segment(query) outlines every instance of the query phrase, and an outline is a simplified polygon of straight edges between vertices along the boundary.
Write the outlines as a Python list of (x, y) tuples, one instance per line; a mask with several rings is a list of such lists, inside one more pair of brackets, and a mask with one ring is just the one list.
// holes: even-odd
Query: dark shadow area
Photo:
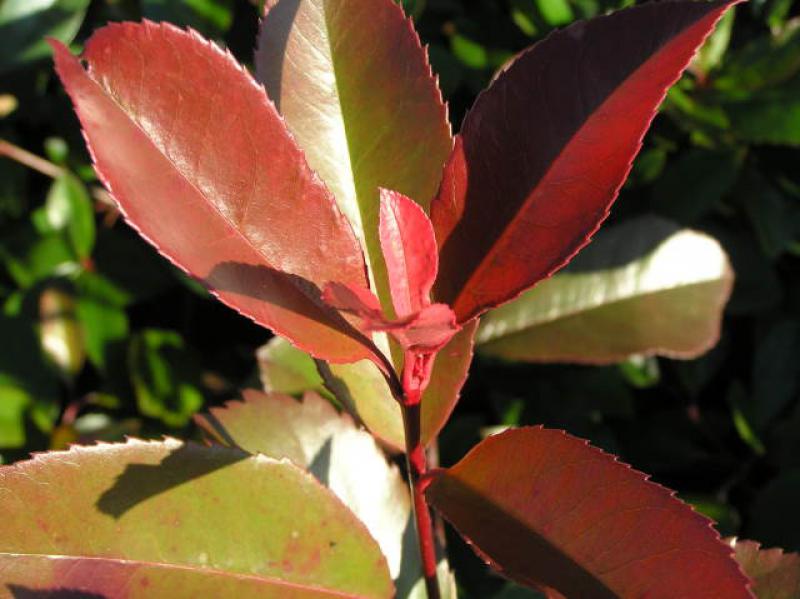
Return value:
[(312, 282), (302, 277), (260, 265), (253, 265), (230, 261), (217, 264), (208, 275), (207, 279), (210, 286), (221, 292), (232, 293), (274, 305), (320, 324), (338, 331), (379, 354), (369, 339), (355, 328), (334, 309), (326, 305), (321, 298), (321, 290)]
[(107, 599), (105, 595), (78, 590), (62, 588), (54, 589), (34, 589), (20, 585), (8, 584), (6, 587), (13, 599)]
[[(265, 87), (268, 95), (275, 105), (277, 110), (281, 111), (281, 95), (284, 57), (289, 36), (300, 5), (300, 0), (283, 0), (271, 8), (262, 22), (260, 31), (269, 31), (268, 35), (259, 34), (255, 61), (256, 65), (256, 76)], [(269, 69), (265, 68), (266, 63), (270, 65)]]
[(230, 435), (224, 426), (214, 414), (210, 411), (206, 411), (195, 415), (194, 420), (197, 425), (206, 435), (212, 441), (230, 447), (238, 447), (235, 441)]
[[(421, 568), (421, 561), (419, 553), (419, 548), (413, 514), (411, 510), (403, 532), (401, 543), (401, 557), (400, 566), (397, 578), (394, 581), (398, 597), (404, 597), (408, 595), (415, 584), (419, 579)], [(441, 553), (437, 550), (437, 556)]]
[(681, 228), (675, 223), (657, 216), (648, 215), (639, 218), (628, 220), (612, 227), (601, 229), (595, 236), (592, 242), (580, 251), (566, 267), (564, 271), (573, 273), (597, 271), (621, 267), (646, 256)]
[(330, 436), (325, 442), (317, 453), (310, 462), (308, 469), (320, 482), (324, 486), (328, 487), (330, 476), (332, 445), (332, 439)]
[[(466, 537), (470, 539), (488, 562), (503, 564), (502, 571), (516, 573), (518, 581), (535, 586), (543, 585), (555, 589), (566, 597), (590, 597), (594, 599), (613, 599), (618, 596), (579, 564), (532, 530), (522, 521), (497, 506), (469, 487), (453, 479), (447, 479), (446, 488), (436, 491), (436, 484), (430, 487), (429, 496), (448, 497), (448, 521)], [(520, 572), (528, 572), (527, 580), (519, 580)]]
[(222, 450), (214, 452), (212, 456), (197, 460), (197, 451), (208, 451), (201, 446), (187, 444), (175, 449), (157, 465), (141, 464), (128, 465), (112, 486), (100, 496), (96, 504), (98, 510), (117, 519), (129, 510), (150, 498), (190, 481), (245, 459), (249, 454), (234, 450)]

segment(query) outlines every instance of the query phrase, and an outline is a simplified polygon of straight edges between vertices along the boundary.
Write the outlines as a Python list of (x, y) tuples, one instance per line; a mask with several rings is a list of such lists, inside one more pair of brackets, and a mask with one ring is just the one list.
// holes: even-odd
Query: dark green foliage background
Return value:
[[(729, 47), (707, 48), (700, 65), (669, 94), (611, 218), (613, 222), (652, 211), (717, 236), (731, 257), (738, 277), (719, 346), (691, 363), (652, 359), (608, 367), (514, 365), (477, 359), (455, 415), (442, 436), (439, 450), (445, 466), (460, 457), (490, 425), (542, 423), (585, 437), (668, 486), (719, 522), (720, 532), (800, 550), (800, 291), (800, 21), (800, 3), (789, 0), (753, 0), (737, 7)], [(16, 98), (17, 108), (0, 119), (0, 137), (72, 170), (82, 181), (51, 190), (50, 178), (0, 158), (0, 454), (6, 463), (76, 438), (119, 439), (123, 434), (192, 436), (191, 413), (234, 396), (236, 388), (258, 385), (254, 352), (270, 335), (208, 297), (200, 287), (176, 271), (109, 212), (92, 214), (87, 190), (98, 188), (74, 117), (43, 48), (35, 43), (43, 35), (68, 35), (80, 23), (75, 48), (106, 21), (147, 17), (191, 26), (229, 46), (239, 59), (250, 64), (258, 13), (257, 3), (241, 0), (54, 0), (52, 9), (38, 16), (2, 21), (3, 10), (19, 0), (0, 0), (0, 102)], [(624, 0), (408, 0), (405, 7), (415, 18), (445, 92), (455, 129), (475, 97), (505, 60), (555, 27), (631, 4)], [(450, 537), (452, 561), (466, 596), (523, 596), (486, 572), (460, 541)], [(60, 372), (43, 356), (39, 336), (63, 324), (86, 345), (86, 363), (75, 373)], [(61, 308), (44, 320), (41, 313), (42, 293), (62, 297)], [(57, 210), (64, 210), (76, 224), (59, 229)]]

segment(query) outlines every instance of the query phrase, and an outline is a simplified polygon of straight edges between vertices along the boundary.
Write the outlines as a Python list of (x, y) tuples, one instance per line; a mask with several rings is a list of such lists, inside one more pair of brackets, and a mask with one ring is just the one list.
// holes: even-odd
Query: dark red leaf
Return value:
[(380, 189), (380, 219), (379, 232), (382, 251), (387, 270), (390, 291), (395, 311), (398, 316), (404, 316), (421, 310), (430, 304), (430, 293), (435, 279), (438, 266), (438, 253), (432, 225), (422, 208), (411, 199), (395, 191)]
[(550, 597), (622, 598), (751, 598), (746, 579), (732, 558), (732, 548), (721, 541), (709, 521), (675, 498), (672, 492), (647, 480), (645, 476), (607, 454), (563, 432), (535, 427), (508, 431), (485, 439), (454, 467), (437, 473), (427, 489), (427, 498), (451, 522), (485, 560), (509, 578), (543, 589)]
[(171, 26), (148, 23), (111, 25), (93, 34), (82, 56), (88, 70), (59, 43), (53, 42), (57, 70), (76, 108), (98, 173), (132, 225), (174, 263), (202, 281), (226, 304), (286, 337), (313, 355), (332, 361), (353, 361), (371, 356), (370, 343), (334, 311), (320, 301), (320, 288), (330, 280), (366, 286), (365, 266), (360, 246), (329, 192), (311, 170), (264, 91), (231, 56), (197, 35)]
[(586, 243), (608, 213), (660, 102), (719, 18), (735, 0), (698, 1), (680, 0), (643, 5), (572, 26), (553, 34), (519, 56), (478, 99), (465, 120), (431, 212), (440, 252), (440, 271), (434, 291), (435, 299), (452, 305), (460, 323), (511, 298), (561, 267)]

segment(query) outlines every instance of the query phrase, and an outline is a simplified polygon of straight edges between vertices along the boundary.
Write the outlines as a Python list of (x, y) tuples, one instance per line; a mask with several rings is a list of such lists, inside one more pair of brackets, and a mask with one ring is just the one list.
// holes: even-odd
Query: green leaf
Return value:
[(324, 384), (313, 358), (295, 347), (282, 337), (276, 336), (258, 350), (257, 357), (261, 382), (266, 391), (294, 395), (302, 394), (307, 391), (318, 391), (324, 389)]
[[(404, 430), (401, 412), (383, 376), (371, 362), (362, 361), (351, 364), (320, 364), (319, 368), (327, 387), (341, 403), (369, 428), (371, 432), (392, 450), (405, 451)], [(477, 322), (473, 320), (465, 325), (437, 355), (430, 382), (422, 397), (422, 440), (425, 445), (436, 437), (448, 419), (457, 402), (471, 362), (473, 343)]]
[(292, 464), (231, 449), (202, 447), (173, 440), (150, 442), (131, 440), (124, 444), (74, 447), (69, 451), (39, 455), (36, 459), (0, 469), (0, 510), (5, 516), (0, 523), (0, 576), (5, 587), (47, 592), (67, 588), (77, 593), (118, 596), (122, 589), (145, 589), (148, 596), (211, 596), (215, 597), (318, 598), (347, 595), (387, 599), (393, 592), (383, 556), (363, 525), (341, 503), (311, 477)]
[(795, 146), (800, 145), (800, 75), (790, 82), (761, 91), (750, 98), (725, 104), (725, 109), (730, 116), (733, 131), (742, 140), (758, 144), (788, 145)]
[(715, 29), (699, 50), (689, 68), (704, 77), (706, 76), (720, 64), (729, 46), (735, 17), (735, 6), (732, 9), (725, 13), (718, 23)]
[(539, 12), (546, 23), (552, 27), (558, 27), (566, 25), (575, 20), (575, 16), (568, 1), (566, 0), (536, 0), (536, 4)]
[(72, 174), (67, 173), (58, 178), (53, 184), (48, 194), (45, 206), (45, 212), (49, 224), (53, 230), (64, 230), (77, 257), (81, 259), (87, 258), (91, 254), (95, 241), (95, 225), (93, 204), (84, 184)]
[(484, 69), (488, 67), (489, 63), (489, 58), (486, 49), (481, 45), (463, 34), (455, 33), (450, 37), (451, 50), (454, 56), (457, 58), (466, 66), (473, 69)]
[(389, 463), (371, 435), (357, 428), (349, 416), (337, 413), (331, 403), (314, 393), (307, 393), (301, 402), (280, 394), (266, 394), (251, 390), (243, 393), (243, 401), (228, 402), (224, 408), (212, 408), (209, 414), (197, 417), (196, 421), (211, 439), (226, 445), (233, 445), (253, 454), (259, 453), (276, 459), (287, 458), (302, 469), (307, 469), (343, 501), (366, 526), (381, 547), (397, 589), (397, 598), (406, 598), (422, 575), (415, 535), (411, 533), (414, 525), (408, 489), (396, 466)]
[(126, 294), (100, 275), (84, 271), (76, 282), (79, 292), (77, 299), (76, 314), (81, 325), (87, 357), (95, 367), (102, 371), (108, 366), (109, 354), (122, 344), (129, 331), (128, 320), (124, 307), (127, 300)]
[(0, 73), (25, 66), (30, 63), (48, 57), (51, 53), (44, 38), (49, 36), (66, 43), (70, 42), (80, 27), (90, 0), (4, 0), (0, 5)]
[(187, 424), (191, 417), (203, 404), (203, 395), (200, 389), (200, 379), (199, 368), (194, 357), (189, 351), (180, 335), (173, 331), (154, 329), (147, 329), (139, 332), (131, 339), (128, 354), (129, 371), (140, 411), (147, 416), (160, 419), (169, 426), (179, 427)]
[(643, 217), (600, 232), (595, 241), (580, 254), (568, 268), (508, 304), (488, 313), (482, 320), (477, 340), (479, 353), (515, 360), (538, 362), (571, 362), (601, 364), (618, 362), (636, 354), (654, 354), (685, 358), (697, 356), (711, 347), (718, 338), (722, 312), (731, 289), (733, 274), (726, 255), (714, 239), (694, 231), (680, 229), (670, 222), (654, 217)]
[(233, 0), (142, 0), (142, 12), (145, 17), (155, 21), (168, 21), (180, 26), (187, 26), (197, 30), (208, 36), (214, 36), (227, 32), (233, 21)]
[(2, 373), (0, 373), (0, 448), (13, 448), (22, 447), (26, 442), (25, 419), (25, 413), (32, 399), (26, 390), (5, 379)]

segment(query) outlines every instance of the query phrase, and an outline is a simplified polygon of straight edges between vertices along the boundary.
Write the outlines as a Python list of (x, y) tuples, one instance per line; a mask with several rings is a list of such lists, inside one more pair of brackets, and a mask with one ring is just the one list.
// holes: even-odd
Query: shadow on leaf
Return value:
[(118, 519), (135, 506), (155, 496), (217, 470), (246, 459), (249, 454), (233, 450), (215, 451), (212, 459), (198, 459), (198, 451), (209, 451), (208, 449), (193, 445), (182, 445), (173, 451), (158, 464), (154, 465), (144, 464), (129, 464), (112, 486), (100, 496), (96, 504), (99, 511)]

